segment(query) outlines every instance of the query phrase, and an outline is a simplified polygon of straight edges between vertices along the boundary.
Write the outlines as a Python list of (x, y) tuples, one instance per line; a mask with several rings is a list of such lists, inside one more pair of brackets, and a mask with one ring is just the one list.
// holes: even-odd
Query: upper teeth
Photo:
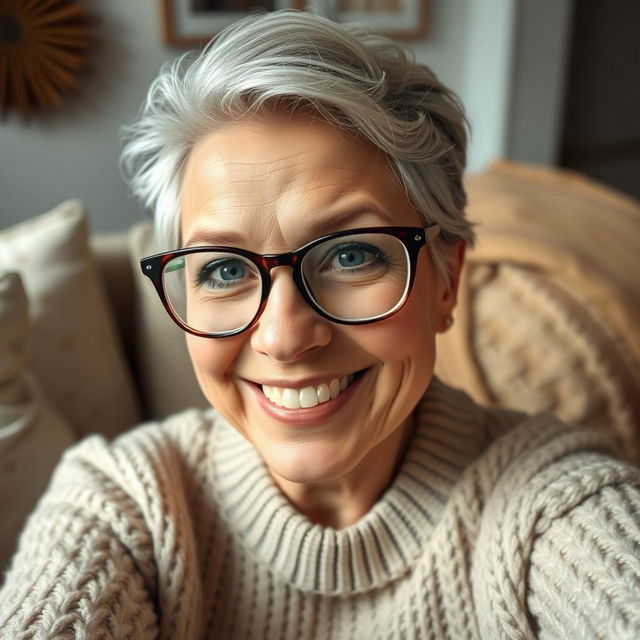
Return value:
[(262, 390), (265, 396), (275, 404), (291, 409), (309, 408), (328, 401), (335, 398), (350, 385), (354, 378), (353, 373), (341, 378), (332, 379), (329, 383), (322, 383), (316, 386), (309, 386), (301, 389), (285, 388), (266, 385), (262, 385)]

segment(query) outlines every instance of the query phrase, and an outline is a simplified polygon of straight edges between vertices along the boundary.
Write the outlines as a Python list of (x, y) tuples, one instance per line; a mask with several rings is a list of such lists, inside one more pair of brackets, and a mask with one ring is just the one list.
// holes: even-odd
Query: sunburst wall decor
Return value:
[(4, 116), (11, 109), (16, 109), (26, 116), (39, 107), (52, 107), (60, 105), (65, 91), (76, 86), (77, 73), (86, 65), (86, 52), (91, 42), (85, 4), (71, 0), (0, 0), (0, 115)]

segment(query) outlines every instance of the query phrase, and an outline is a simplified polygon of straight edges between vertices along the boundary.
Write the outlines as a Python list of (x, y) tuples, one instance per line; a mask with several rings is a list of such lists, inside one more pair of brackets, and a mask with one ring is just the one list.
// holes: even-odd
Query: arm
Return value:
[(66, 456), (53, 478), (52, 484), (27, 523), (0, 596), (0, 636), (2, 640), (29, 638), (106, 638), (150, 640), (158, 635), (152, 596), (153, 575), (143, 575), (141, 559), (149, 542), (138, 522), (129, 518), (129, 512), (136, 507), (124, 494), (112, 491), (108, 481), (77, 456)]
[(546, 531), (535, 540), (530, 559), (527, 598), (527, 605), (535, 621), (537, 636), (542, 640), (561, 637), (635, 639), (640, 638), (640, 487), (625, 484), (604, 487), (576, 506), (563, 516), (554, 520)]
[[(501, 446), (494, 449), (508, 461), (485, 504), (474, 555), (473, 574), (481, 637), (489, 639), (533, 638), (639, 638), (640, 585), (638, 567), (640, 546), (640, 470), (608, 455), (606, 440), (591, 431), (571, 429), (544, 415), (525, 423), (526, 429), (504, 438)], [(512, 448), (523, 443), (532, 449), (514, 457)], [(625, 618), (627, 606), (636, 607), (635, 617)], [(597, 598), (608, 592), (616, 598), (602, 601)], [(584, 586), (590, 584), (595, 595), (585, 595)], [(587, 622), (599, 625), (590, 631), (583, 625)], [(622, 635), (615, 635), (616, 624), (622, 625)], [(595, 537), (599, 546), (597, 552), (590, 541)], [(597, 615), (592, 613), (596, 601), (600, 610)], [(496, 461), (489, 459), (490, 470)]]

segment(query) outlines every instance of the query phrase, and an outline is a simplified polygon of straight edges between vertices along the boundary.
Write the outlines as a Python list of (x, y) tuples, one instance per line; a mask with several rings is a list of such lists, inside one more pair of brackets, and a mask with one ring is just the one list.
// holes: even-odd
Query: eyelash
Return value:
[(196, 286), (208, 286), (211, 288), (222, 289), (234, 287), (233, 281), (226, 282), (217, 278), (212, 284), (210, 277), (211, 273), (225, 264), (234, 260), (223, 258), (211, 263), (209, 263), (197, 272), (195, 279)]
[(373, 259), (364, 265), (359, 265), (355, 267), (344, 267), (340, 270), (343, 272), (352, 271), (367, 266), (371, 266), (371, 263), (379, 264), (388, 261), (386, 255), (378, 248), (368, 244), (359, 242), (347, 242), (347, 243), (336, 245), (330, 248), (321, 264), (324, 264), (328, 258), (333, 259), (341, 252), (351, 249), (355, 249), (372, 255)]

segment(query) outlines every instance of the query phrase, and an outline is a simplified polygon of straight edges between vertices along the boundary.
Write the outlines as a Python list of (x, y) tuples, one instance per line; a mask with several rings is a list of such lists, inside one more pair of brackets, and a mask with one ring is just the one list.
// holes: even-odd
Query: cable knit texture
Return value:
[(416, 430), (392, 486), (359, 522), (340, 531), (313, 524), (293, 508), (275, 486), (256, 451), (212, 410), (184, 412), (162, 423), (142, 426), (109, 443), (93, 435), (67, 453), (27, 525), (0, 597), (0, 636), (3, 640), (83, 638), (194, 640), (208, 638), (324, 639), (401, 638), (599, 638), (640, 638), (640, 471), (611, 457), (602, 436), (565, 425), (550, 415), (533, 416), (478, 407), (467, 396), (434, 380), (416, 411)]

